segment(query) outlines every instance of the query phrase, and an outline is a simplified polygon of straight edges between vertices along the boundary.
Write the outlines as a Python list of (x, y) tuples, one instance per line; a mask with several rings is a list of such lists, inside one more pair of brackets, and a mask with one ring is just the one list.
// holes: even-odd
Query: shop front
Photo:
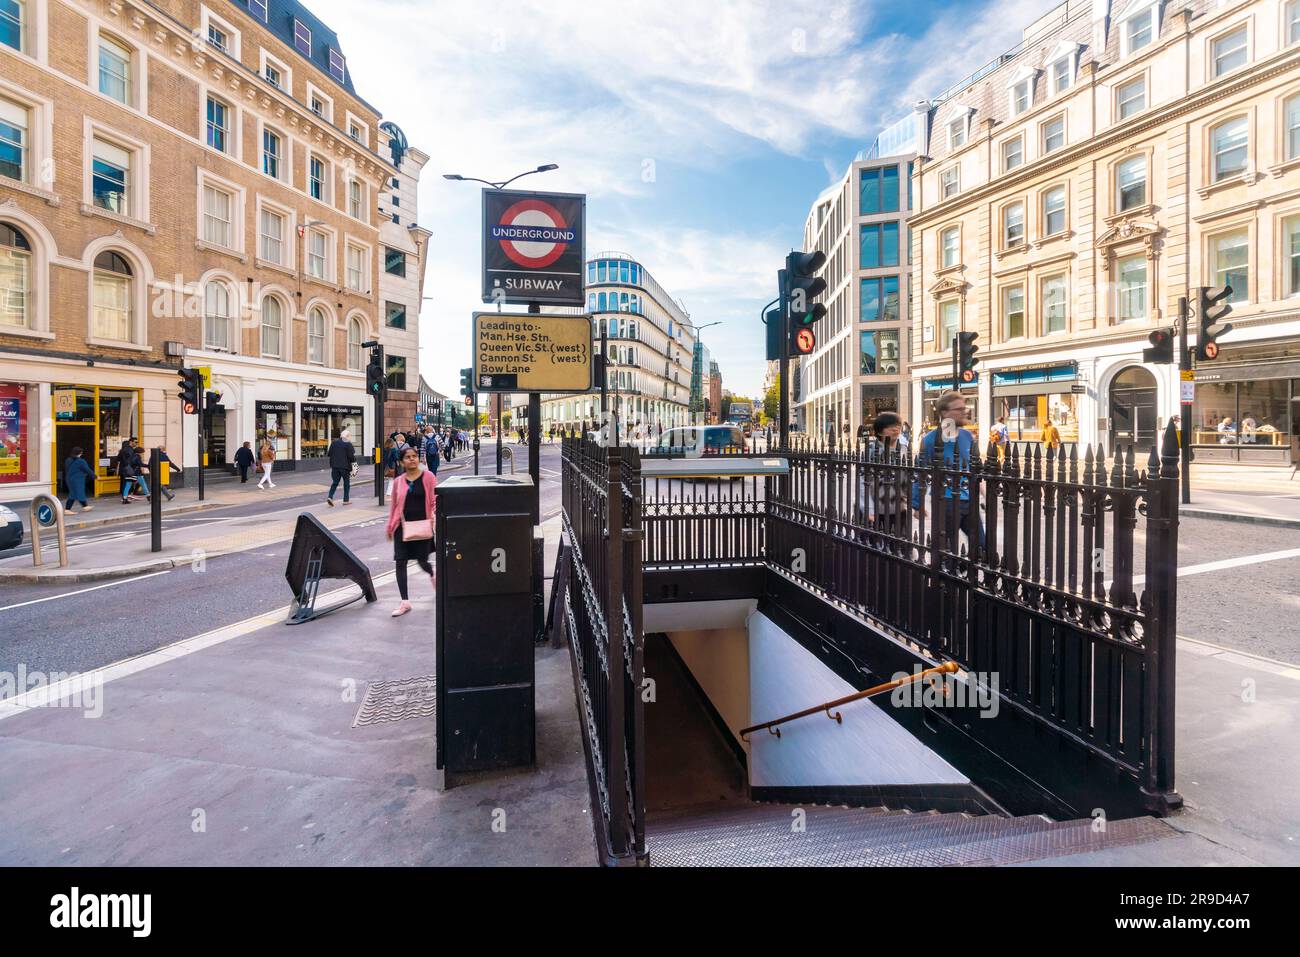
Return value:
[[(942, 394), (952, 390), (952, 378), (922, 379), (922, 411), (923, 417), (920, 423), (914, 423), (914, 432), (918, 437), (938, 423), (937, 402)], [(980, 432), (980, 424), (978, 394), (979, 386), (979, 373), (976, 373), (973, 381), (961, 383), (960, 393), (967, 399), (968, 419), (965, 427), (976, 434), (978, 439)]]
[(123, 446), (134, 438), (138, 447), (142, 447), (142, 391), (134, 388), (83, 386), (66, 383), (54, 383), (51, 388), (55, 434), (53, 454), (58, 488), (63, 488), (62, 475), (65, 462), (75, 448), (80, 448), (95, 472), (94, 494), (121, 493), (121, 483), (116, 474), (115, 461)]
[(992, 420), (1005, 419), (1011, 442), (1041, 443), (1048, 423), (1057, 427), (1062, 444), (1076, 444), (1079, 440), (1079, 403), (1086, 389), (1078, 382), (1077, 365), (1072, 362), (995, 370), (991, 372)]
[(331, 442), (345, 430), (349, 431), (352, 443), (361, 461), (366, 449), (364, 406), (330, 405), (303, 402), (301, 406), (300, 453), (306, 468), (327, 468), (328, 449)]
[(0, 500), (3, 500), (4, 487), (35, 480), (34, 472), (36, 464), (32, 459), (31, 452), (35, 447), (29, 419), (36, 419), (30, 413), (34, 400), (38, 400), (38, 390), (32, 386), (0, 382)]
[(1222, 346), (1218, 359), (1196, 369), (1192, 443), (1196, 462), (1284, 466), (1300, 460), (1300, 345), (1300, 341), (1292, 341)]
[(294, 444), (296, 403), (257, 400), (254, 404), (255, 414), (255, 429), (253, 445), (256, 460), (261, 462), (261, 451), (267, 443), (274, 449), (275, 470), (293, 469), (295, 464)]

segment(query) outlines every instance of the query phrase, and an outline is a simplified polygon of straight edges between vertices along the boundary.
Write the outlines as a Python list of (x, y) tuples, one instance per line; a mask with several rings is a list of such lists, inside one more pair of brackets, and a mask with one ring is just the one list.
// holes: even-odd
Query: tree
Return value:
[(765, 418), (771, 420), (776, 420), (779, 414), (780, 396), (780, 381), (778, 375), (777, 379), (765, 394), (763, 406), (763, 410)]

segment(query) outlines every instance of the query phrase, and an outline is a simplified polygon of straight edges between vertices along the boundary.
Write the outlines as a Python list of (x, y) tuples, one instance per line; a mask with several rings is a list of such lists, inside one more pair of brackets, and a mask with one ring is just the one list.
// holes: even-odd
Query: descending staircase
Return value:
[[(647, 820), (647, 843), (651, 865), (700, 867), (719, 866), (993, 866), (1046, 859), (1157, 840), (1177, 832), (1152, 817), (1106, 822), (1104, 830), (1095, 829), (1093, 820), (1052, 821), (1042, 816), (1007, 817), (956, 813), (894, 811), (879, 807), (803, 806), (749, 802), (733, 802), (678, 809)], [(796, 806), (805, 812), (801, 830), (793, 830)]]

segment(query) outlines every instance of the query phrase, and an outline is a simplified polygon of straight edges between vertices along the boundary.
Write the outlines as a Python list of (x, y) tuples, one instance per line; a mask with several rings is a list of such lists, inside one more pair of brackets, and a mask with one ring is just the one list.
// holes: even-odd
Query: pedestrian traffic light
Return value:
[(812, 326), (826, 315), (826, 306), (812, 302), (827, 289), (826, 279), (815, 275), (827, 261), (824, 252), (816, 250), (811, 252), (791, 252), (787, 257), (781, 284), (783, 314), (789, 316), (789, 331), (788, 355), (807, 355), (816, 348), (816, 338)]
[(959, 331), (957, 335), (958, 353), (958, 370), (961, 381), (966, 382), (975, 381), (976, 375), (974, 368), (978, 360), (974, 354), (980, 350), (975, 342), (979, 334), (973, 331)]
[(1232, 286), (1226, 284), (1220, 288), (1200, 287), (1198, 291), (1198, 327), (1197, 359), (1202, 360), (1212, 360), (1218, 357), (1219, 347), (1216, 340), (1233, 328), (1231, 324), (1221, 322), (1233, 311), (1228, 301), (1233, 291)]
[(371, 352), (366, 371), (366, 386), (368, 394), (381, 401), (386, 397), (386, 386), (382, 355), (377, 349)]
[(179, 372), (180, 376), (178, 383), (180, 390), (178, 397), (183, 401), (185, 414), (192, 414), (197, 411), (199, 399), (199, 391), (201, 387), (201, 374), (197, 368), (181, 368)]
[(1153, 364), (1170, 363), (1174, 362), (1174, 342), (1175, 330), (1171, 328), (1153, 330), (1148, 337), (1151, 347), (1144, 350), (1143, 357), (1144, 362)]

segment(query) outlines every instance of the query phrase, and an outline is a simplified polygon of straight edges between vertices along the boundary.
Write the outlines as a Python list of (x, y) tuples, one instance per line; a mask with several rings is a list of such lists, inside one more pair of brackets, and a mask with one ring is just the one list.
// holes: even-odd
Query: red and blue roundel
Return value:
[(491, 223), (489, 233), (491, 239), (500, 243), (501, 249), (510, 260), (522, 267), (530, 269), (542, 269), (555, 263), (577, 238), (577, 231), (569, 226), (554, 205), (538, 199), (532, 198), (518, 201), (503, 212), (498, 223)]

